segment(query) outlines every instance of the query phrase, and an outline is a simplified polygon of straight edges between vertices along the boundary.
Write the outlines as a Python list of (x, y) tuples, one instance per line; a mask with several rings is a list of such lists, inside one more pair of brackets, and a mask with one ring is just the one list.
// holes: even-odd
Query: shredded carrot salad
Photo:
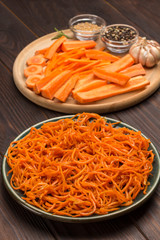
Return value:
[(120, 206), (126, 206), (131, 205), (138, 194), (141, 190), (145, 194), (149, 183), (148, 178), (151, 173), (153, 166), (154, 155), (151, 150), (148, 150), (150, 141), (142, 136), (140, 131), (136, 132), (125, 127), (118, 127), (118, 123), (111, 123), (97, 114), (89, 113), (76, 114), (73, 118), (62, 119), (55, 122), (48, 122), (43, 124), (40, 129), (32, 127), (29, 133), (22, 139), (11, 143), (8, 152), (7, 161), (11, 169), (8, 173), (12, 173), (10, 184), (16, 190), (22, 190), (24, 194), (23, 198), (30, 204), (35, 206), (47, 212), (58, 215), (63, 215), (75, 217), (97, 214), (102, 215), (120, 208)]

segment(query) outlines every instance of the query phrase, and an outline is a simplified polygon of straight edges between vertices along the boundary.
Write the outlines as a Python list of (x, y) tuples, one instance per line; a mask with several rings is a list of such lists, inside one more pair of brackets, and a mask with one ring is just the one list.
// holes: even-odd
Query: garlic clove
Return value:
[(145, 65), (148, 67), (152, 67), (156, 64), (155, 57), (150, 53), (148, 53), (148, 54)]
[(150, 49), (150, 53), (153, 55), (156, 60), (156, 64), (160, 59), (160, 50), (159, 50), (155, 47), (152, 46)]
[(134, 46), (134, 45), (130, 48), (129, 52), (134, 59), (135, 63), (138, 63), (138, 59), (140, 50), (140, 47), (138, 46)]
[(146, 64), (146, 60), (148, 51), (146, 49), (142, 48), (141, 48), (139, 52), (138, 62), (140, 62), (144, 67)]

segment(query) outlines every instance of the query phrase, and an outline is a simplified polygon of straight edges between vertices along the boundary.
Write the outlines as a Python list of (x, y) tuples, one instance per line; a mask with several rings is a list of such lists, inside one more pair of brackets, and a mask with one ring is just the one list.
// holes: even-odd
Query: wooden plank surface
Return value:
[[(31, 1), (21, 0), (2, 0), (0, 3), (0, 20), (1, 24), (0, 39), (0, 93), (0, 132), (0, 147), (1, 159), (11, 141), (21, 132), (32, 125), (43, 120), (63, 115), (55, 111), (48, 110), (33, 103), (27, 99), (19, 92), (14, 83), (12, 75), (12, 69), (15, 58), (24, 47), (37, 38), (49, 33), (53, 32), (54, 27), (61, 29), (68, 28), (68, 21), (70, 17), (80, 13), (91, 13), (104, 17), (108, 24), (121, 22), (133, 25), (139, 30), (141, 34), (154, 39), (160, 42), (159, 29), (159, 10), (160, 4), (158, 0), (149, 1), (147, 0), (138, 1), (124, 0), (120, 1), (112, 0), (108, 1), (102, 0), (85, 1), (73, 0), (64, 1), (64, 0)], [(159, 238), (160, 230), (160, 188), (159, 186), (151, 199), (140, 208), (125, 216), (107, 221), (89, 224), (73, 224), (56, 222), (45, 219), (35, 215), (24, 209), (12, 199), (5, 189), (1, 177), (0, 188), (0, 239), (13, 240), (27, 239), (64, 240), (98, 239), (121, 240), (149, 239), (156, 240)], [(108, 113), (103, 115), (123, 121), (142, 131), (146, 135), (150, 138), (160, 153), (160, 90), (158, 89), (155, 93), (144, 101), (133, 107), (113, 113)]]

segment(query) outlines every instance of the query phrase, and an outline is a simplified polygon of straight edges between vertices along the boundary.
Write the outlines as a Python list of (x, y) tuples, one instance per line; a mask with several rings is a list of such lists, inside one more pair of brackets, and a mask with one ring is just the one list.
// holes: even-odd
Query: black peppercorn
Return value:
[(104, 36), (108, 39), (114, 41), (128, 41), (134, 39), (136, 35), (136, 31), (135, 31), (131, 28), (124, 26), (113, 26), (111, 27), (110, 27), (105, 31)]

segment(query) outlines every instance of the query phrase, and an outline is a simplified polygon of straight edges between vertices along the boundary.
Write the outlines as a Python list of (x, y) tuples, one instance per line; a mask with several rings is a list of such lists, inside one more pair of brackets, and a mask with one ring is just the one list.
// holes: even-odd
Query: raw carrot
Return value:
[(86, 57), (90, 58), (88, 59), (100, 60), (104, 60), (112, 62), (114, 62), (120, 59), (120, 58), (109, 53), (102, 51), (94, 49), (90, 49), (92, 50), (86, 50), (85, 53)]
[(108, 71), (113, 72), (119, 72), (130, 66), (132, 66), (134, 64), (134, 60), (130, 54), (126, 54), (126, 55), (122, 57), (118, 60), (115, 62), (108, 65), (102, 68), (105, 70), (108, 72)]
[(77, 73), (83, 72), (85, 69), (85, 71), (94, 68), (92, 67), (96, 65), (101, 61), (98, 60), (96, 60), (92, 62), (87, 64), (84, 66), (78, 68), (74, 71), (73, 72), (74, 74)]
[(51, 74), (45, 77), (44, 77), (37, 82), (35, 84), (33, 89), (36, 94), (39, 94), (42, 88), (47, 84), (54, 78), (62, 72), (60, 69), (55, 69)]
[(67, 83), (64, 83), (60, 89), (58, 89), (54, 96), (56, 98), (62, 102), (65, 102), (72, 91), (72, 90), (75, 86), (79, 78), (79, 75), (77, 74), (73, 75), (65, 82)]
[(48, 83), (43, 87), (41, 89), (41, 95), (46, 98), (51, 99), (53, 99), (54, 95), (59, 88), (66, 82), (71, 75), (71, 71), (69, 70), (67, 70), (62, 72), (54, 78)]
[(106, 85), (106, 81), (102, 80), (97, 80), (96, 79), (92, 80), (93, 81), (87, 83), (76, 89), (72, 91), (73, 99), (75, 95), (76, 97), (76, 93), (79, 92), (84, 92), (89, 91), (93, 89), (95, 89), (102, 86)]
[(35, 51), (35, 55), (43, 54), (44, 55), (48, 49), (48, 48), (49, 47), (38, 50)]
[(139, 64), (135, 64), (119, 72), (126, 75), (130, 77), (134, 77), (140, 75), (145, 75), (146, 73), (146, 72), (141, 63), (137, 63)]
[(74, 62), (82, 64), (86, 64), (91, 63), (96, 61), (93, 60), (88, 59), (90, 58), (86, 58), (76, 59), (72, 58), (68, 58), (63, 62)]
[(108, 84), (104, 86), (98, 88), (85, 92), (76, 92), (76, 95), (75, 93), (74, 97), (79, 103), (87, 103), (96, 101), (110, 97), (121, 94), (130, 92), (131, 91), (139, 90), (151, 83), (144, 77), (134, 77), (136, 78), (131, 78), (125, 86), (119, 86), (115, 84)]
[(55, 53), (51, 60), (50, 59), (47, 63), (47, 65), (45, 69), (45, 74), (46, 76), (50, 75), (52, 71), (55, 67), (56, 64), (58, 60), (58, 55), (59, 54)]
[(150, 140), (145, 138), (140, 131), (135, 131), (125, 127), (120, 127), (118, 122), (113, 123), (97, 114), (89, 113), (76, 114), (73, 118), (61, 119), (55, 122), (48, 122), (43, 124), (39, 129), (32, 127), (28, 133), (22, 138), (16, 141), (11, 142), (7, 152), (7, 162), (10, 168), (8, 172), (11, 186), (15, 191), (20, 190), (23, 194), (22, 199), (28, 203), (39, 208), (48, 213), (59, 215), (74, 217), (79, 217), (95, 215), (103, 215), (117, 210), (122, 206), (128, 206), (132, 204), (139, 193), (146, 194), (149, 184), (149, 176), (152, 177), (151, 172), (153, 169), (154, 153), (149, 149), (150, 144)]
[(94, 74), (91, 72), (85, 75), (79, 75), (79, 79), (75, 87), (76, 90), (80, 87), (87, 83), (91, 82), (94, 78)]
[(27, 77), (31, 75), (35, 75), (40, 74), (40, 76), (43, 72), (43, 67), (40, 65), (33, 65), (26, 67), (24, 70), (24, 76)]
[(39, 55), (35, 55), (29, 58), (26, 62), (26, 63), (28, 66), (33, 65), (38, 65), (45, 66), (46, 64), (46, 60), (42, 54), (37, 54)]
[(42, 76), (40, 75), (30, 75), (26, 80), (26, 82), (25, 82), (28, 88), (29, 88), (33, 89), (37, 81), (38, 82), (41, 78), (42, 80)]
[(96, 46), (96, 42), (92, 40), (83, 41), (77, 40), (73, 40), (71, 41), (67, 41), (63, 42), (62, 47), (61, 46), (62, 51), (66, 52), (67, 51), (77, 48), (83, 48), (87, 49), (94, 48)]
[(46, 57), (44, 58), (51, 59), (57, 51), (58, 49), (67, 38), (64, 36), (61, 37), (53, 42), (51, 46), (49, 47), (44, 56)]
[(124, 85), (127, 83), (130, 78), (130, 77), (121, 73), (112, 72), (108, 72), (100, 68), (95, 68), (94, 70), (93, 68), (93, 73), (98, 77), (101, 79), (103, 79), (110, 82), (118, 84), (123, 86)]

